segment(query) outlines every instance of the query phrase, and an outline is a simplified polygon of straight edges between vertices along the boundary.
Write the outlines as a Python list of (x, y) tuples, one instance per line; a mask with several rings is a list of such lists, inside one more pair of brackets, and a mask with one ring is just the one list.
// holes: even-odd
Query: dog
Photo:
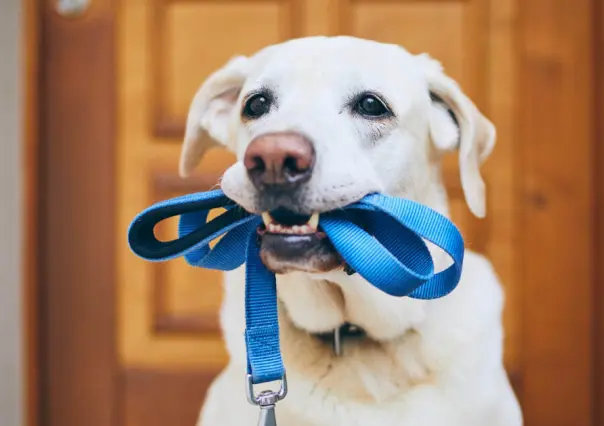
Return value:
[[(392, 297), (378, 291), (357, 274), (347, 274), (340, 258), (317, 226), (319, 215), (354, 202), (375, 191), (414, 200), (448, 216), (448, 201), (439, 166), (444, 154), (458, 150), (461, 183), (467, 204), (474, 216), (485, 217), (485, 186), (479, 170), (495, 146), (495, 128), (436, 61), (426, 54), (413, 55), (400, 46), (346, 36), (314, 37), (291, 40), (264, 48), (252, 56), (236, 56), (206, 80), (195, 95), (189, 111), (179, 168), (182, 176), (190, 175), (210, 147), (222, 144), (236, 154), (238, 160), (223, 175), (220, 185), (225, 194), (249, 212), (263, 215), (265, 226), (260, 240), (262, 261), (277, 274), (282, 352), (289, 382), (289, 395), (275, 406), (279, 423), (290, 426), (330, 425), (431, 426), (521, 426), (522, 414), (503, 365), (502, 288), (488, 259), (466, 249), (463, 274), (457, 289), (442, 299), (429, 301)], [(244, 272), (241, 268), (225, 274), (225, 295), (219, 318), (231, 361), (210, 386), (199, 419), (199, 426), (255, 426), (259, 410), (245, 400), (246, 358), (244, 340)], [(449, 265), (447, 256), (430, 245), (437, 271)], [(328, 338), (336, 330), (343, 330), (341, 354), (336, 354)]]

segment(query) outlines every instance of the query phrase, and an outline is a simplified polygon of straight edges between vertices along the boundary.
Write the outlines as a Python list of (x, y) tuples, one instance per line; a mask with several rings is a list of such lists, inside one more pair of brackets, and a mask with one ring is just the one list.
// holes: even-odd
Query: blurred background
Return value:
[[(497, 147), (483, 169), (487, 186), (488, 214), (486, 220), (474, 220), (463, 201), (455, 156), (447, 159), (443, 167), (455, 221), (462, 229), (469, 248), (488, 255), (505, 285), (505, 363), (529, 426), (604, 426), (602, 276), (598, 269), (604, 260), (604, 184), (603, 109), (604, 0), (201, 0), (4, 0), (0, 1), (0, 367), (0, 426), (194, 426), (207, 386), (227, 361), (216, 316), (221, 297), (220, 274), (187, 267), (181, 260), (151, 265), (131, 255), (126, 243), (126, 229), (133, 216), (155, 201), (212, 187), (234, 158), (223, 150), (213, 150), (193, 177), (183, 180), (177, 176), (177, 163), (188, 105), (202, 80), (236, 54), (250, 54), (264, 46), (300, 36), (346, 34), (400, 44), (415, 53), (427, 52), (439, 60), (498, 129)], [(167, 238), (175, 232), (176, 222), (164, 224), (160, 232)]]

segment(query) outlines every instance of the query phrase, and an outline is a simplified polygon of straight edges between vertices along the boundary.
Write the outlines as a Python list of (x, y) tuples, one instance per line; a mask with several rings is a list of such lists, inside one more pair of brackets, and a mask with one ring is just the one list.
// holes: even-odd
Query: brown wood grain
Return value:
[(194, 426), (196, 422), (208, 387), (218, 371), (169, 371), (134, 369), (127, 369), (121, 374), (124, 387), (124, 406), (126, 407), (121, 424), (132, 426)]
[(595, 137), (593, 162), (594, 178), (596, 192), (595, 203), (595, 237), (594, 252), (596, 257), (594, 275), (594, 301), (593, 308), (595, 312), (595, 325), (593, 335), (595, 346), (594, 351), (595, 387), (594, 404), (595, 412), (594, 425), (604, 426), (604, 292), (604, 275), (601, 271), (601, 265), (604, 265), (604, 118), (604, 0), (598, 0), (594, 2), (595, 10), (594, 16), (595, 40), (593, 52), (595, 65), (594, 85), (595, 93), (593, 117), (595, 125)]
[(592, 2), (588, 0), (567, 1), (531, 0), (520, 5), (519, 78), (520, 105), (518, 115), (520, 130), (517, 141), (517, 156), (521, 164), (519, 228), (521, 276), (524, 288), (523, 297), (523, 402), (526, 426), (546, 425), (551, 426), (591, 425), (593, 418), (592, 377), (592, 307), (593, 259), (592, 254), (593, 216), (592, 154), (593, 132), (592, 95)]
[(165, 70), (162, 56), (155, 52), (166, 52), (165, 27), (165, 19), (167, 2), (164, 0), (153, 0), (149, 2), (150, 13), (153, 31), (151, 32), (152, 40), (150, 44), (153, 49), (151, 69), (154, 89), (151, 93), (151, 122), (154, 126), (153, 131), (154, 136), (158, 138), (165, 138), (178, 140), (184, 137), (184, 121), (179, 117), (172, 117), (164, 111), (165, 107), (166, 89), (164, 84), (165, 78), (164, 79)]
[(42, 31), (41, 86), (40, 177), (39, 181), (40, 207), (40, 318), (42, 374), (40, 388), (43, 400), (40, 416), (46, 426), (117, 426), (118, 403), (115, 337), (114, 197), (115, 185), (114, 157), (115, 121), (114, 31), (115, 2), (111, 0), (94, 0), (84, 16), (76, 19), (65, 18), (56, 13), (54, 0), (44, 2)]
[[(152, 294), (154, 329), (156, 333), (166, 333), (206, 335), (220, 335), (220, 328), (218, 311), (214, 309), (210, 312), (204, 312), (196, 314), (183, 314), (175, 312), (171, 312), (166, 304), (169, 282), (167, 265), (163, 263), (154, 264), (154, 271), (152, 281), (153, 289)], [(151, 191), (154, 195), (153, 202), (157, 202), (174, 197), (196, 192), (211, 190), (219, 180), (220, 175), (204, 173), (199, 173), (184, 179), (172, 172), (156, 171), (153, 175), (151, 181)]]
[(40, 374), (39, 369), (38, 320), (39, 316), (38, 289), (38, 218), (38, 170), (39, 104), (38, 100), (39, 80), (38, 76), (40, 47), (39, 36), (39, 5), (37, 0), (25, 0), (23, 4), (22, 49), (22, 65), (25, 75), (22, 88), (24, 93), (22, 126), (23, 132), (23, 164), (22, 175), (24, 191), (23, 196), (23, 207), (24, 217), (22, 260), (23, 288), (23, 324), (24, 336), (23, 343), (24, 365), (23, 377), (25, 378), (24, 395), (24, 419), (26, 426), (39, 426), (39, 404), (40, 398), (38, 385)]

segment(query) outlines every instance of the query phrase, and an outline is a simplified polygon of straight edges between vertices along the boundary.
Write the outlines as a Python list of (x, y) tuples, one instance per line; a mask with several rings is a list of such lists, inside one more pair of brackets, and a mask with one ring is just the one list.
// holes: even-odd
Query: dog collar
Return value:
[(354, 324), (349, 323), (345, 323), (329, 332), (321, 333), (312, 333), (312, 335), (322, 341), (331, 345), (336, 356), (342, 356), (344, 352), (345, 341), (362, 339), (368, 337), (364, 329)]
[[(287, 383), (280, 350), (276, 282), (275, 275), (265, 267), (260, 258), (256, 229), (263, 223), (261, 217), (246, 212), (225, 196), (221, 189), (203, 193), (191, 194), (154, 204), (136, 217), (130, 225), (128, 239), (131, 250), (140, 257), (152, 261), (164, 261), (182, 256), (193, 266), (228, 271), (246, 264), (245, 304), (248, 400), (262, 408), (261, 412), (266, 424), (274, 424), (274, 405), (287, 394)], [(461, 275), (464, 251), (464, 242), (457, 228), (446, 217), (427, 207), (413, 201), (372, 193), (357, 202), (337, 210), (321, 214), (319, 225), (347, 265), (372, 285), (392, 296), (432, 299), (447, 296), (457, 285)], [(161, 220), (180, 215), (178, 239), (160, 242), (154, 235), (154, 228)], [(435, 273), (433, 261), (424, 239), (443, 249), (454, 262), (445, 270)], [(253, 385), (278, 380), (282, 381), (279, 391), (264, 391), (255, 395)], [(227, 211), (207, 223), (209, 210), (223, 207)], [(221, 240), (210, 249), (210, 243), (222, 236)]]

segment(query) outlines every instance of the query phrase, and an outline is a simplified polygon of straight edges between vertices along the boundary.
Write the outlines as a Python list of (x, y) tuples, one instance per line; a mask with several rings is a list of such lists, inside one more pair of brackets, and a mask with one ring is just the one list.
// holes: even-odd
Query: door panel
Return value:
[(155, 120), (156, 137), (181, 136), (192, 97), (204, 78), (236, 54), (250, 54), (264, 46), (289, 39), (298, 35), (296, 28), (296, 2), (279, 1), (267, 2), (239, 1), (226, 2), (212, 1), (175, 1), (151, 0), (143, 3), (140, 7), (150, 9), (151, 29), (145, 26), (152, 47), (149, 53), (153, 66), (151, 70), (153, 88)]

